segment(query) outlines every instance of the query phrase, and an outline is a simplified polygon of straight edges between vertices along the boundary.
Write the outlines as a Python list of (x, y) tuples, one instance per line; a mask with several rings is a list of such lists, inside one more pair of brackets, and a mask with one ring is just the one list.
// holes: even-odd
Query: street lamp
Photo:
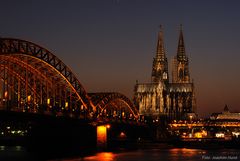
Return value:
[(191, 115), (188, 117), (190, 118), (190, 122), (192, 122), (192, 120), (193, 116)]

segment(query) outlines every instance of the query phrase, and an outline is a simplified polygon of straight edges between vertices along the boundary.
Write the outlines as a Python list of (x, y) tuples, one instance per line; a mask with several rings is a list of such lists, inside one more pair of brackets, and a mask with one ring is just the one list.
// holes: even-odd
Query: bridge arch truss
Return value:
[(134, 106), (130, 100), (124, 95), (120, 93), (89, 93), (89, 97), (90, 96), (93, 103), (97, 110), (97, 117), (100, 118), (108, 118), (127, 119), (138, 119), (139, 115), (138, 111)]
[(42, 111), (46, 112), (66, 113), (76, 113), (80, 114), (82, 112), (88, 115), (88, 114), (96, 109), (92, 106), (91, 102), (85, 90), (68, 66), (67, 66), (58, 58), (48, 50), (31, 42), (17, 39), (5, 38), (1, 38), (0, 43), (0, 64), (1, 72), (0, 70), (1, 83), (0, 104), (1, 108), (11, 108), (11, 110), (21, 111), (40, 112)]
[(7, 110), (23, 112), (43, 113), (48, 114), (65, 115), (78, 117), (91, 118), (115, 117), (124, 118), (131, 118), (138, 119), (138, 111), (127, 97), (119, 93), (87, 93), (77, 78), (67, 65), (66, 65), (56, 56), (45, 48), (28, 41), (18, 39), (6, 38), (0, 38), (0, 110)]

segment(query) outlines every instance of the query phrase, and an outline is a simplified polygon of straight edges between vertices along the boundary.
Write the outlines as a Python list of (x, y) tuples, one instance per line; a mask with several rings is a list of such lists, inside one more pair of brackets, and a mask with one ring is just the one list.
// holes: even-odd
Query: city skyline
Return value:
[(166, 53), (169, 63), (177, 51), (177, 47), (179, 32), (179, 25), (183, 23), (183, 31), (186, 49), (186, 53), (189, 58), (190, 66), (190, 75), (194, 80), (196, 90), (197, 106), (197, 110), (200, 116), (208, 116), (213, 112), (221, 112), (225, 104), (229, 105), (230, 111), (240, 111), (240, 103), (238, 96), (240, 77), (237, 70), (240, 66), (239, 60), (240, 56), (240, 49), (238, 43), (240, 35), (239, 31), (240, 23), (238, 20), (240, 16), (239, 6), (239, 2), (235, 1), (228, 3), (224, 1), (209, 1), (194, 2), (188, 1), (176, 2), (178, 1), (136, 0), (129, 1), (125, 0), (107, 0), (101, 1), (93, 0), (71, 1), (71, 3), (54, 1), (27, 1), (20, 2), (12, 0), (7, 2), (2, 3), (0, 12), (2, 16), (1, 25), (0, 36), (18, 38), (30, 41), (50, 50), (67, 65), (68, 65), (77, 76), (87, 92), (106, 92), (111, 91), (123, 93), (131, 99), (133, 96), (133, 90), (136, 80), (140, 82), (151, 82), (151, 74), (152, 60), (156, 53), (157, 37), (159, 29), (159, 24), (163, 25), (164, 38)]

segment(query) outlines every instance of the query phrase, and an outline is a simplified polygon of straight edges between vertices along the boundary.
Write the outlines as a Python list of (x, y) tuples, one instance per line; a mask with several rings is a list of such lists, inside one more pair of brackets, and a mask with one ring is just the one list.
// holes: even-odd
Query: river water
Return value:
[(228, 149), (214, 150), (209, 151), (209, 150), (192, 149), (180, 148), (174, 148), (170, 149), (156, 149), (140, 150), (128, 152), (115, 153), (113, 152), (104, 152), (98, 153), (94, 155), (85, 157), (78, 157), (72, 158), (62, 159), (62, 161), (75, 161), (79, 160), (88, 161), (188, 161), (219, 160), (240, 160), (240, 154), (239, 150)]
[(141, 149), (128, 151), (124, 150), (116, 152), (101, 152), (85, 155), (86, 156), (81, 155), (77, 155), (65, 157), (61, 157), (59, 158), (55, 156), (55, 158), (40, 157), (40, 155), (44, 156), (40, 151), (37, 155), (28, 151), (28, 150), (23, 147), (19, 146), (14, 146), (10, 147), (6, 146), (0, 146), (0, 160), (7, 161), (35, 161), (39, 160), (56, 161), (183, 161), (203, 161), (214, 160), (218, 161), (227, 160), (237, 161), (240, 160), (240, 149), (215, 149), (207, 150), (199, 149), (177, 148), (168, 148), (146, 149)]

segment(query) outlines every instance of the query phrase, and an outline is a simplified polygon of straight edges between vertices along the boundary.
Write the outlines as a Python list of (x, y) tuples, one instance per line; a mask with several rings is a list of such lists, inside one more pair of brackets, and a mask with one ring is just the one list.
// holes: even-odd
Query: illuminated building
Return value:
[(195, 112), (195, 102), (194, 85), (190, 78), (189, 65), (189, 60), (185, 52), (185, 48), (182, 27), (180, 30), (179, 40), (178, 42), (177, 55), (174, 57), (172, 65), (172, 82), (169, 81), (168, 62), (164, 48), (163, 33), (161, 26), (158, 36), (157, 48), (156, 52), (156, 56), (153, 60), (151, 83), (136, 83), (134, 91), (135, 93), (134, 97), (134, 101), (136, 105), (139, 109), (140, 114), (145, 116), (149, 116), (155, 118), (159, 118), (163, 116), (172, 119), (189, 119), (189, 115), (191, 120)]
[(224, 110), (222, 113), (213, 113), (210, 118), (212, 120), (238, 120), (239, 122), (240, 118), (240, 112), (230, 112), (227, 105), (225, 105)]

